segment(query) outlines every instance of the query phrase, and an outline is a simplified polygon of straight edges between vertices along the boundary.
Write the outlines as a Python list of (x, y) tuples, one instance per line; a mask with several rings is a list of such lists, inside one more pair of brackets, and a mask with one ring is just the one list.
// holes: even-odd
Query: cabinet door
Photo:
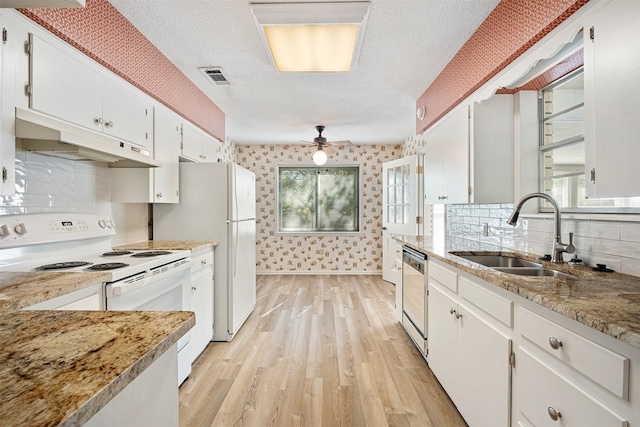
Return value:
[(425, 136), (426, 143), (425, 162), (425, 203), (434, 204), (469, 203), (469, 113), (468, 106), (464, 105), (459, 107), (431, 128)]
[[(640, 195), (640, 169), (637, 162), (640, 157), (640, 84), (637, 77), (640, 73), (640, 43), (638, 43), (637, 26), (640, 21), (640, 1), (611, 1), (593, 12), (592, 26), (585, 26), (585, 140), (587, 158), (586, 175), (586, 190), (589, 197), (623, 197)], [(595, 166), (595, 183), (590, 180), (591, 170)], [(593, 27), (593, 39), (590, 33)]]
[(32, 34), (31, 39), (30, 70), (31, 95), (30, 100), (30, 108), (93, 130), (102, 131), (102, 91), (103, 77), (98, 71), (86, 65), (60, 48)]
[(511, 366), (509, 360), (513, 342), (507, 337), (460, 304), (458, 310), (460, 316), (458, 320), (459, 328), (459, 373), (463, 397), (458, 404), (458, 408), (469, 425), (509, 426), (510, 420), (511, 388)]
[(432, 138), (428, 138), (425, 145), (424, 168), (424, 196), (426, 204), (443, 204), (443, 172), (442, 168), (443, 162), (443, 147), (441, 143)]
[(179, 203), (179, 161), (181, 137), (181, 127), (182, 119), (176, 114), (162, 108), (156, 108), (154, 114), (154, 158), (163, 162), (162, 167), (153, 169), (154, 179), (154, 185), (153, 198), (154, 203)]
[(116, 81), (108, 77), (104, 77), (104, 83), (102, 112), (104, 133), (128, 141), (149, 151), (153, 157), (153, 116), (151, 100), (144, 94), (129, 87), (123, 82)]
[(211, 262), (207, 267), (203, 268), (192, 274), (191, 281), (191, 287), (192, 291), (191, 298), (191, 310), (196, 314), (196, 324), (192, 330), (191, 341), (189, 345), (189, 351), (191, 352), (192, 362), (198, 357), (207, 346), (213, 337), (213, 266)]
[(202, 142), (203, 136), (200, 130), (193, 125), (185, 121), (182, 126), (182, 136), (181, 155), (190, 160), (198, 162), (202, 161)]
[(202, 144), (202, 155), (201, 162), (218, 162), (218, 152), (217, 154), (218, 146), (218, 141), (212, 137), (207, 136)]
[(454, 402), (461, 402), (462, 397), (458, 383), (459, 372), (458, 353), (458, 322), (455, 315), (458, 303), (430, 282), (428, 286), (428, 352), (428, 362), (431, 369)]

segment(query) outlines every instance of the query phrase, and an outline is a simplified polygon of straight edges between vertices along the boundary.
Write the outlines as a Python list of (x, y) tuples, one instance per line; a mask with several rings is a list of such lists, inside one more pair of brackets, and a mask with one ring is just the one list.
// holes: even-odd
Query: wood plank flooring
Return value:
[(211, 343), (196, 361), (190, 377), (180, 388), (180, 426), (467, 426), (394, 315), (394, 287), (377, 276), (272, 275), (258, 276), (256, 309), (231, 343)]

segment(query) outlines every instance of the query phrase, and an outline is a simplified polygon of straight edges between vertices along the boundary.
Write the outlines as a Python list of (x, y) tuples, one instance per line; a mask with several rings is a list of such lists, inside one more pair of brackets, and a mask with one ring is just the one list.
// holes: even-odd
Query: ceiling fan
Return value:
[[(313, 159), (314, 163), (318, 165), (323, 165), (327, 160), (327, 154), (336, 154), (336, 152), (331, 146), (348, 145), (352, 144), (350, 140), (336, 141), (329, 141), (321, 135), (325, 128), (325, 126), (321, 125), (314, 126), (318, 132), (318, 136), (314, 138), (313, 142), (309, 144), (318, 146), (318, 151), (314, 152)], [(301, 141), (304, 142), (309, 142), (307, 141)]]

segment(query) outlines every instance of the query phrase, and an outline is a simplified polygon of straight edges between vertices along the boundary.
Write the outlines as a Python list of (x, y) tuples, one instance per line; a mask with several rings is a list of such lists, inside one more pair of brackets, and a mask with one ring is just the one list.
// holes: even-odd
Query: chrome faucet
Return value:
[(538, 197), (549, 201), (553, 205), (554, 213), (554, 221), (555, 231), (554, 242), (552, 246), (552, 257), (551, 262), (558, 263), (564, 262), (562, 253), (575, 253), (575, 247), (573, 244), (573, 233), (569, 233), (569, 239), (570, 241), (568, 245), (561, 242), (561, 210), (555, 199), (548, 195), (543, 193), (530, 193), (521, 198), (521, 199), (517, 204), (513, 213), (507, 221), (507, 224), (515, 226), (523, 204), (529, 199)]

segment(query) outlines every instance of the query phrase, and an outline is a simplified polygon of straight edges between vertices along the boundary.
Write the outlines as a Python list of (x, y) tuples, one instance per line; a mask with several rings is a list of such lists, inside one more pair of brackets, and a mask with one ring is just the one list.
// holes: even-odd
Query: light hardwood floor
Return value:
[(180, 426), (462, 426), (466, 425), (400, 324), (394, 319), (394, 287), (377, 276), (334, 276), (274, 275), (257, 277), (257, 307), (231, 343), (211, 343), (195, 363), (190, 377), (180, 388)]

